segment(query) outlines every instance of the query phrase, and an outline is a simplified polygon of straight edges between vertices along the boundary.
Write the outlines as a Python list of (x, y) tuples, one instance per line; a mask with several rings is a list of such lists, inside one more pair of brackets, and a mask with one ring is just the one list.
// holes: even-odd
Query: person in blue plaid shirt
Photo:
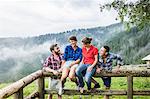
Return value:
[[(117, 64), (115, 71), (116, 73), (120, 71), (120, 66), (123, 65), (123, 59), (117, 54), (112, 53), (108, 52), (110, 51), (110, 48), (107, 46), (103, 46), (100, 50), (99, 62), (98, 63), (100, 64), (98, 64), (96, 72), (99, 73), (103, 70), (110, 72), (112, 71), (113, 60), (116, 60)], [(102, 77), (102, 79), (104, 83), (106, 89), (110, 89), (111, 83), (111, 77)], [(105, 96), (104, 99), (109, 99), (109, 96)]]

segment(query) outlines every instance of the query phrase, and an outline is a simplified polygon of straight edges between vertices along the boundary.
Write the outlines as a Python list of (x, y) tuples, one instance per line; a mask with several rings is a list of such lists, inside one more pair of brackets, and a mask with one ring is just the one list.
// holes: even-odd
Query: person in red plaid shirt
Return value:
[[(59, 85), (60, 79), (60, 78), (56, 76), (60, 73), (58, 72), (61, 72), (62, 56), (62, 53), (61, 55), (60, 50), (57, 44), (54, 44), (50, 46), (51, 55), (47, 58), (43, 65), (43, 69), (44, 71), (54, 73), (52, 74), (57, 75), (55, 76), (50, 78), (49, 84), (49, 88), (58, 92), (58, 99), (62, 99), (61, 94), (60, 92), (59, 94), (59, 88), (61, 87), (59, 87), (61, 83)], [(49, 97), (49, 99), (52, 99), (52, 94), (50, 94)]]

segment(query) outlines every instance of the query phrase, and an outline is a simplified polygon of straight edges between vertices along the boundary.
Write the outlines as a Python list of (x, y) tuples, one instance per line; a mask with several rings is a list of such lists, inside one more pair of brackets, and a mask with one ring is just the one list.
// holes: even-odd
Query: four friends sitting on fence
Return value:
[[(110, 48), (107, 46), (103, 46), (100, 50), (100, 57), (98, 54), (98, 48), (97, 48), (91, 44), (92, 38), (85, 37), (82, 41), (83, 45), (83, 47), (82, 49), (77, 46), (77, 39), (75, 36), (71, 36), (69, 39), (70, 45), (66, 46), (63, 56), (61, 53), (60, 55), (60, 50), (57, 44), (52, 45), (50, 48), (50, 50), (52, 53), (46, 60), (43, 66), (44, 66), (43, 69), (48, 72), (52, 72), (54, 75), (58, 75), (59, 72), (63, 72), (62, 73), (61, 79), (57, 77), (53, 78), (54, 77), (51, 78), (51, 82), (49, 82), (49, 87), (50, 89), (53, 85), (53, 89), (55, 88), (58, 93), (58, 98), (61, 99), (61, 97), (63, 90), (64, 84), (66, 80), (67, 77), (69, 77), (71, 81), (75, 82), (79, 91), (82, 93), (84, 93), (84, 88), (83, 90), (84, 84), (84, 82), (83, 77), (84, 77), (87, 87), (87, 91), (91, 92), (93, 88), (91, 88), (91, 82), (93, 82), (95, 84), (93, 89), (100, 88), (100, 85), (91, 77), (96, 73), (101, 73), (102, 70), (108, 71), (108, 72), (112, 71), (113, 60), (116, 60), (117, 64), (115, 71), (116, 73), (119, 72), (119, 69), (122, 64), (123, 66), (123, 62), (122, 59), (119, 55), (108, 52), (110, 51)], [(110, 89), (111, 83), (111, 77), (102, 77), (102, 79), (104, 83), (106, 89)], [(52, 95), (49, 95), (49, 99), (52, 99)], [(107, 99), (110, 97), (108, 96), (103, 97), (106, 99)], [(54, 82), (56, 84), (51, 84)], [(52, 78), (53, 79), (55, 80), (52, 81)]]

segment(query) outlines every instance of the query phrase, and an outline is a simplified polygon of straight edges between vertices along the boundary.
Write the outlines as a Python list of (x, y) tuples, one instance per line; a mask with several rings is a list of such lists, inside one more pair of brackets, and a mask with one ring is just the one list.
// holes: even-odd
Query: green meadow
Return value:
[[(150, 77), (134, 77), (133, 84), (134, 91), (135, 90), (150, 90)], [(120, 90), (127, 90), (127, 81), (126, 77), (115, 77), (113, 78), (112, 79), (112, 83), (111, 90), (115, 89)], [(86, 96), (80, 95), (69, 96), (67, 95), (62, 95), (63, 99), (80, 99), (78, 98), (82, 97), (82, 99), (103, 99), (103, 96), (99, 95), (93, 95), (95, 96), (87, 95)], [(24, 88), (24, 97), (29, 95), (31, 93), (37, 88), (36, 81), (31, 84), (30, 84)], [(65, 88), (68, 89), (76, 89), (75, 83), (71, 82), (68, 78), (67, 81), (65, 84)], [(110, 99), (127, 99), (127, 96), (110, 96)], [(134, 96), (134, 99), (150, 99), (150, 96)], [(103, 83), (101, 79), (102, 78), (95, 78), (100, 84), (101, 85), (100, 90), (104, 89)], [(0, 84), (0, 89), (4, 87), (9, 85), (11, 83), (4, 83)], [(48, 87), (48, 80), (46, 77), (45, 82), (45, 87)], [(54, 94), (53, 99), (57, 99), (57, 95), (55, 95)], [(11, 95), (8, 99), (13, 99)], [(45, 95), (46, 99), (48, 95)], [(93, 83), (92, 86), (94, 86)]]

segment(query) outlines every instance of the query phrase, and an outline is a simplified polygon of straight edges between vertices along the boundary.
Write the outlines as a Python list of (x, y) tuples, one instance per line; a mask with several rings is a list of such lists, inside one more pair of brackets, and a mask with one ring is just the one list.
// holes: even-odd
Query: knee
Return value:
[(74, 77), (70, 77), (68, 78), (72, 81), (74, 81), (75, 78)]
[(75, 72), (78, 77), (81, 73), (80, 69), (77, 68)]
[(90, 78), (89, 77), (85, 77), (85, 81), (88, 82), (90, 81)]
[(70, 75), (69, 74), (69, 79), (72, 81), (74, 78), (74, 76)]
[(65, 80), (66, 79), (68, 75), (66, 74), (65, 74), (61, 76), (61, 80)]
[(85, 76), (85, 81), (87, 82), (91, 82), (91, 76)]

